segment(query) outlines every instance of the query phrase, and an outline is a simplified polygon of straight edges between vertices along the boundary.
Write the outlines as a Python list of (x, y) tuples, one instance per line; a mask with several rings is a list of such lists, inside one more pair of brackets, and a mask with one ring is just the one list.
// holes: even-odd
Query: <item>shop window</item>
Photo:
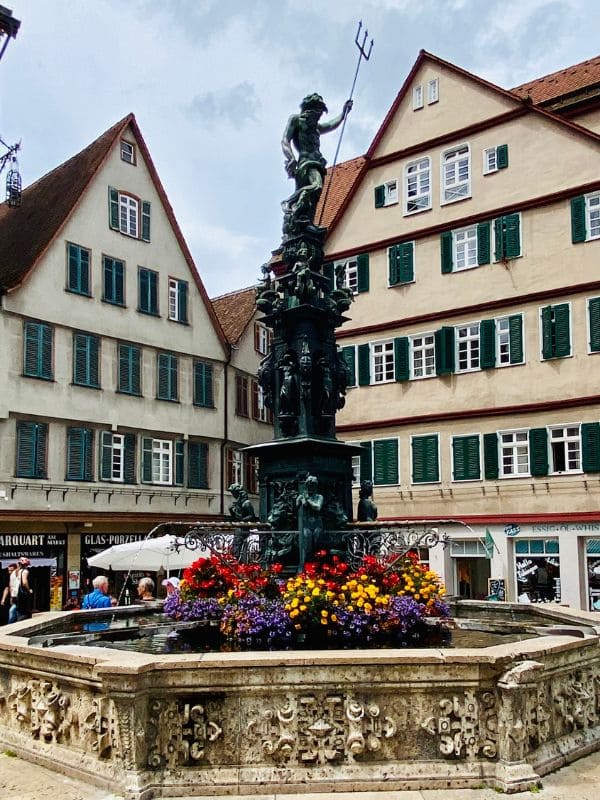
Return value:
[(586, 562), (588, 582), (588, 599), (589, 603), (588, 608), (591, 611), (600, 611), (600, 539), (586, 539)]
[(516, 539), (515, 544), (515, 567), (516, 571), (518, 596), (521, 601), (530, 602), (557, 602), (561, 600), (560, 585), (560, 567), (559, 544), (557, 539)]

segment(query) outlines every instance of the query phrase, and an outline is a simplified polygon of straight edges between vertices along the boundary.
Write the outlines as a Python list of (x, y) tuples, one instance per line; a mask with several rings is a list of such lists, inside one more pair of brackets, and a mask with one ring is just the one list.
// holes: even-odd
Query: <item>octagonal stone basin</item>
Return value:
[[(539, 783), (540, 776), (600, 747), (600, 629), (596, 615), (555, 606), (529, 606), (463, 601), (452, 608), (459, 626), (497, 632), (522, 627), (530, 638), (476, 648), (157, 654), (71, 643), (57, 644), (57, 622), (62, 629), (111, 619), (113, 612), (48, 613), (2, 629), (0, 636), (0, 741), (23, 757), (120, 792), (131, 800), (166, 797), (305, 793), (489, 786), (508, 792), (522, 791)], [(148, 610), (130, 608), (117, 611), (130, 621)]]

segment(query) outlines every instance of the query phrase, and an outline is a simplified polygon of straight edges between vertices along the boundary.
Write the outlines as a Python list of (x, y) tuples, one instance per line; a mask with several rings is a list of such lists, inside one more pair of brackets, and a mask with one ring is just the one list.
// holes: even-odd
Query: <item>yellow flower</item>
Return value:
[(321, 612), (321, 616), (323, 617), (327, 617), (328, 615), (328, 611), (324, 609)]
[(299, 604), (299, 601), (297, 597), (292, 600), (291, 605), (292, 608), (297, 608)]
[(336, 621), (337, 623), (337, 616), (334, 614), (332, 614), (331, 617), (331, 621), (335, 623)]
[(290, 613), (290, 617), (291, 619), (295, 619), (299, 614), (299, 613), (298, 609), (293, 609)]
[(312, 591), (312, 595), (315, 596), (315, 597), (320, 595), (320, 589), (317, 587), (315, 587)]
[(327, 625), (328, 624), (328, 620), (326, 618), (322, 618), (321, 620), (321, 624), (323, 625)]
[(299, 609), (301, 612), (305, 612), (307, 610), (307, 606), (303, 604), (304, 605), (300, 605)]
[(311, 598), (309, 597), (311, 596), (306, 595), (304, 598), (304, 603), (309, 603)]
[(363, 574), (360, 576), (360, 580), (364, 582), (368, 581), (369, 579), (368, 575), (367, 574)]

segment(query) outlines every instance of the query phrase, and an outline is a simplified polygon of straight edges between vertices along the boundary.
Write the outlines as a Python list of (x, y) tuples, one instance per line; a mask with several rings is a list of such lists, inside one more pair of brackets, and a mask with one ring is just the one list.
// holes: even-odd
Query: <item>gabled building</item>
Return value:
[[(68, 591), (79, 588), (87, 557), (111, 544), (145, 536), (152, 527), (165, 520), (220, 519), (227, 510), (225, 475), (231, 407), (226, 403), (228, 366), (231, 350), (178, 225), (134, 116), (129, 114), (90, 145), (26, 189), (19, 209), (0, 208), (0, 549), (2, 567), (24, 554), (33, 559), (37, 609), (60, 608)], [(235, 432), (235, 446), (257, 442), (248, 426)]]
[(380, 518), (432, 523), (449, 537), (449, 545), (426, 553), (453, 593), (477, 599), (496, 592), (509, 599), (557, 600), (588, 609), (600, 601), (600, 396), (597, 388), (600, 352), (600, 281), (597, 264), (600, 253), (600, 57), (508, 91), (422, 50), (365, 155), (330, 170), (322, 223), (328, 225), (327, 256), (332, 265), (345, 264), (347, 284), (356, 292), (349, 323), (337, 334), (352, 377), (346, 405), (338, 417), (339, 436), (363, 446), (365, 454), (355, 463), (355, 481), (373, 479)]

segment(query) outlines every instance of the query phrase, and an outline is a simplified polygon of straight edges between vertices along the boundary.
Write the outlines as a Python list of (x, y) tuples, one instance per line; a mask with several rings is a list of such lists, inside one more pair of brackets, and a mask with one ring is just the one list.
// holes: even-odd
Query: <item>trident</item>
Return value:
[[(355, 43), (359, 52), (358, 59), (350, 93), (349, 100), (352, 100), (360, 67), (362, 60), (369, 61), (374, 43), (372, 38), (367, 49), (368, 30), (365, 28), (364, 34), (361, 43), (360, 36), (363, 23), (360, 19), (355, 39)], [(347, 119), (347, 114), (343, 121), (334, 157), (330, 178), (320, 212), (318, 223), (320, 225), (330, 188), (333, 181), (333, 176), (343, 137)]]

